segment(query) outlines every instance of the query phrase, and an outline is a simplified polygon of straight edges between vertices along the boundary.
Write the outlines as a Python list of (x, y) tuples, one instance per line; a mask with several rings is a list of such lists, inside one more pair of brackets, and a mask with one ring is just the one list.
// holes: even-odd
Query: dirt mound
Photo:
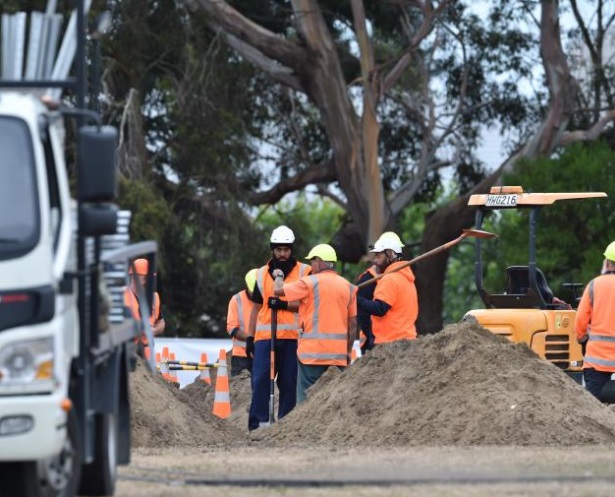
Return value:
[(130, 376), (132, 428), (132, 444), (136, 447), (205, 446), (222, 444), (226, 445), (245, 441), (245, 433), (226, 421), (212, 415), (213, 399), (210, 405), (207, 400), (208, 389), (214, 391), (209, 386), (204, 384), (191, 386), (192, 391), (187, 393), (165, 381), (158, 375), (152, 375), (140, 360), (136, 369)]
[(412, 340), (381, 345), (340, 374), (333, 371), (315, 385), (306, 401), (274, 426), (259, 434), (258, 439), (268, 444), (320, 443), (330, 445), (410, 446), (471, 445), (538, 445), (615, 444), (615, 412), (602, 404), (553, 365), (540, 359), (524, 345), (515, 345), (471, 322), (448, 326), (441, 333)]
[[(256, 431), (258, 441), (279, 446), (305, 443), (348, 446), (535, 445), (615, 444), (615, 408), (605, 406), (555, 367), (539, 358), (524, 345), (515, 345), (470, 321), (446, 327), (442, 332), (413, 341), (405, 341), (382, 345), (341, 373), (337, 368), (331, 368), (308, 393), (308, 400), (269, 429)], [(133, 416), (133, 445), (148, 447), (171, 446), (195, 446), (244, 443), (251, 396), (250, 375), (245, 372), (230, 378), (231, 417), (226, 421), (213, 416), (214, 389), (201, 381), (180, 390), (147, 371), (142, 363), (131, 376)]]
[[(229, 393), (231, 405), (231, 415), (226, 421), (245, 433), (247, 429), (248, 423), (248, 416), (251, 399), (251, 392), (250, 373), (244, 370), (240, 374), (231, 377), (229, 383)], [(213, 410), (215, 394), (215, 388), (200, 381), (196, 381), (182, 389), (183, 393), (190, 398), (192, 402), (196, 403), (209, 412)], [(215, 380), (211, 383), (215, 386)]]

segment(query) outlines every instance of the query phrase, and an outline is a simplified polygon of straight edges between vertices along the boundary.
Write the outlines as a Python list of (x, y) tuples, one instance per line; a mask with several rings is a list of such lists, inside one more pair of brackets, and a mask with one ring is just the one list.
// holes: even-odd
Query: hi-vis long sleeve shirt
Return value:
[(615, 272), (609, 272), (592, 280), (585, 289), (578, 307), (575, 325), (576, 338), (582, 343), (587, 338), (586, 353), (584, 359), (584, 368), (593, 368), (598, 371), (615, 372)]

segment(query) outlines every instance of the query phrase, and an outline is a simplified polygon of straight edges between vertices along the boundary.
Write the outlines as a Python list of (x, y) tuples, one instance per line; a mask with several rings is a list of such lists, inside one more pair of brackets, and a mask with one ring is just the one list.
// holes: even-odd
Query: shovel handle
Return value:
[(386, 273), (382, 273), (371, 279), (363, 282), (356, 286), (358, 289), (374, 283), (386, 275), (396, 272), (412, 265), (424, 259), (444, 251), (457, 244), (467, 237), (484, 238), (492, 238), (498, 236), (486, 231), (470, 229), (464, 229), (461, 235), (455, 239), (448, 242), (418, 256), (410, 260), (390, 271)]

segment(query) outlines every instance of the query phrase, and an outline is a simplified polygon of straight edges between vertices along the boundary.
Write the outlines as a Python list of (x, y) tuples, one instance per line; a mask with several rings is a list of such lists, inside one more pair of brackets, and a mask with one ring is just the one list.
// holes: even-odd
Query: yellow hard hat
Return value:
[(257, 269), (255, 268), (248, 271), (245, 276), (245, 281), (247, 289), (251, 292), (253, 292), (256, 284)]
[(611, 261), (615, 261), (615, 241), (612, 241), (607, 247), (604, 253), (605, 258)]
[(337, 260), (336, 252), (332, 246), (327, 244), (320, 244), (313, 247), (310, 251), (306, 258), (306, 259), (310, 260), (314, 258), (314, 257), (318, 257), (322, 260), (326, 262), (336, 262)]

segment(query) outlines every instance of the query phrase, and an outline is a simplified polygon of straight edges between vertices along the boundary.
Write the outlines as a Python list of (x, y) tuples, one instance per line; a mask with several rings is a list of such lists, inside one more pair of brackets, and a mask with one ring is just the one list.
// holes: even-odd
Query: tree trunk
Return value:
[[(441, 330), (443, 326), (443, 296), (446, 273), (450, 251), (445, 251), (420, 261), (412, 268), (415, 274), (419, 303), (419, 316), (417, 322), (417, 328), (419, 335), (435, 333)], [(471, 194), (485, 192), (499, 180), (501, 173), (499, 169), (479, 183), (471, 192), (440, 208), (428, 214), (426, 221), (421, 244), (421, 253), (427, 252), (460, 236), (463, 229), (471, 228), (475, 221), (475, 209), (467, 206), (468, 201)]]

